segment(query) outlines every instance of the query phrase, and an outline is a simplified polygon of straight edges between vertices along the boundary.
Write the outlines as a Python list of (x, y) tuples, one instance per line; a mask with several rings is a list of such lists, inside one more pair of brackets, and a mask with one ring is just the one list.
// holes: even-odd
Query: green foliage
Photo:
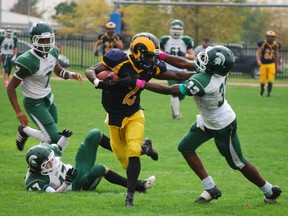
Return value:
[(102, 27), (105, 23), (109, 21), (109, 12), (111, 12), (111, 8), (107, 5), (106, 1), (98, 0), (81, 0), (81, 3), (77, 4), (77, 8), (73, 6), (73, 10), (66, 13), (61, 14), (57, 16), (56, 21), (64, 26), (57, 32), (64, 34), (70, 34), (79, 35), (77, 34), (99, 33), (102, 31)]
[[(198, 151), (207, 169), (223, 192), (223, 196), (218, 200), (206, 205), (200, 205), (193, 203), (203, 190), (201, 183), (188, 166), (177, 150), (177, 144), (183, 135), (188, 129), (198, 112), (192, 98), (187, 98), (181, 102), (182, 119), (178, 121), (172, 120), (169, 102), (169, 96), (159, 95), (145, 90), (142, 94), (142, 105), (145, 110), (146, 121), (145, 136), (152, 138), (154, 147), (159, 151), (159, 159), (156, 163), (144, 155), (141, 159), (142, 170), (140, 174), (141, 180), (153, 174), (157, 177), (156, 185), (145, 194), (135, 194), (135, 208), (130, 209), (124, 208), (125, 189), (109, 183), (103, 178), (96, 191), (88, 192), (71, 192), (64, 194), (51, 194), (26, 192), (24, 186), (24, 177), (27, 167), (25, 160), (25, 150), (39, 142), (35, 138), (29, 138), (23, 152), (17, 151), (15, 145), (17, 122), (14, 112), (8, 100), (5, 88), (0, 88), (1, 113), (1, 140), (0, 163), (1, 174), (0, 203), (1, 215), (92, 215), (115, 215), (119, 216), (134, 215), (148, 216), (171, 215), (213, 215), (217, 216), (246, 215), (260, 216), (285, 215), (288, 211), (287, 202), (288, 196), (287, 175), (288, 171), (287, 164), (288, 152), (286, 148), (287, 141), (288, 115), (287, 87), (274, 87), (272, 98), (258, 97), (259, 85), (257, 80), (253, 80), (250, 86), (238, 86), (230, 85), (232, 80), (228, 79), (228, 88), (227, 99), (234, 109), (238, 119), (238, 132), (244, 154), (260, 171), (267, 180), (282, 187), (283, 193), (276, 205), (264, 205), (262, 192), (255, 186), (248, 182), (240, 173), (229, 168), (225, 161), (218, 152), (212, 140), (200, 147)], [(105, 114), (101, 104), (101, 90), (95, 89), (91, 83), (85, 80), (82, 84), (69, 80), (65, 81), (52, 80), (52, 86), (59, 113), (59, 129), (70, 128), (74, 133), (63, 156), (63, 162), (74, 164), (74, 157), (78, 147), (87, 132), (92, 128), (98, 127), (108, 135), (108, 127), (104, 124)], [(125, 177), (125, 172), (111, 153), (101, 148), (98, 151), (97, 160)], [(20, 101), (22, 99), (19, 86), (17, 90)], [(34, 127), (33, 123), (29, 124)]]
[(56, 19), (63, 15), (73, 13), (75, 13), (75, 9), (77, 6), (77, 2), (76, 4), (73, 0), (70, 4), (66, 2), (62, 2), (55, 7), (56, 13), (56, 14), (51, 17), (54, 19)]
[(19, 13), (24, 15), (28, 15), (36, 17), (41, 17), (41, 12), (37, 11), (37, 6), (36, 6), (39, 1), (40, 0), (18, 0), (18, 2), (14, 4), (14, 5), (11, 10), (12, 12)]

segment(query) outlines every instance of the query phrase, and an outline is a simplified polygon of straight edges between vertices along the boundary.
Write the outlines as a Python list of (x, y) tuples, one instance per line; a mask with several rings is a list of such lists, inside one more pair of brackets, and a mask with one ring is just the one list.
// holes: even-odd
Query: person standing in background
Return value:
[(258, 47), (257, 54), (256, 52), (256, 57), (258, 65), (260, 68), (260, 96), (263, 96), (265, 89), (266, 80), (267, 82), (268, 80), (267, 95), (269, 98), (271, 95), (273, 84), (278, 66), (279, 60), (279, 56), (278, 52), (281, 47), (280, 43), (276, 42), (276, 35), (274, 31), (267, 31), (266, 34), (266, 40), (262, 40), (257, 43)]
[[(170, 35), (165, 35), (161, 37), (160, 36), (159, 42), (160, 40), (160, 49), (166, 53), (171, 55), (178, 56), (188, 59), (193, 60), (195, 57), (193, 49), (194, 45), (194, 42), (192, 37), (185, 35), (184, 34), (184, 23), (180, 20), (176, 19), (171, 22), (170, 31)], [(170, 98), (171, 107), (172, 111), (172, 118), (178, 120), (181, 118), (180, 109), (180, 101), (184, 99), (184, 96), (180, 95), (181, 96), (176, 96), (172, 95)], [(166, 63), (168, 72), (169, 71), (171, 71), (176, 73), (183, 70)], [(182, 81), (168, 80), (169, 87), (170, 86), (174, 84), (180, 84), (186, 81)]]
[(210, 39), (208, 37), (204, 37), (203, 40), (203, 44), (197, 46), (194, 51), (196, 57), (198, 54), (198, 53), (203, 52), (204, 52), (206, 48), (210, 45)]
[(93, 49), (94, 53), (95, 56), (99, 56), (99, 52), (98, 50), (100, 45), (103, 44), (102, 49), (102, 55), (103, 55), (108, 51), (113, 48), (117, 48), (122, 49), (124, 48), (123, 41), (121, 35), (117, 34), (116, 31), (116, 24), (112, 22), (108, 22), (105, 26), (106, 30), (107, 31), (102, 33), (98, 36), (98, 40), (95, 44)]
[(18, 46), (17, 48), (18, 39), (16, 35), (13, 35), (13, 31), (11, 27), (12, 26), (6, 26), (5, 30), (4, 35), (0, 35), (1, 52), (2, 58), (2, 64), (4, 71), (3, 82), (3, 86), (6, 87), (8, 86), (9, 82), (9, 77), (15, 61), (18, 53)]

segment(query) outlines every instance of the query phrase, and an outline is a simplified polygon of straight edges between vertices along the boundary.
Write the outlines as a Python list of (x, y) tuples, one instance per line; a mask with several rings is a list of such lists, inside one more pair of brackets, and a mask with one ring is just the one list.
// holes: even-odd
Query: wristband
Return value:
[(97, 77), (96, 80), (95, 78), (93, 82), (97, 88), (98, 86), (100, 81)]
[(160, 60), (164, 60), (166, 55), (166, 53), (165, 52), (161, 52), (158, 56), (159, 61)]
[(69, 79), (74, 79), (73, 74), (72, 72), (68, 72), (68, 75)]
[(136, 87), (139, 87), (143, 89), (145, 87), (146, 81), (145, 80), (137, 79), (136, 80)]
[(65, 78), (65, 76), (67, 72), (67, 70), (66, 69), (62, 69), (60, 72), (60, 77)]

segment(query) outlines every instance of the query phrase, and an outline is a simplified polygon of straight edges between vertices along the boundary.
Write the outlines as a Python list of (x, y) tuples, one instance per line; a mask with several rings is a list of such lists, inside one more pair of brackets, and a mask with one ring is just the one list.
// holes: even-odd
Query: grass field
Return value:
[[(0, 154), (1, 185), (0, 190), (0, 215), (94, 215), (142, 215), (152, 216), (165, 215), (230, 215), (251, 215), (255, 216), (280, 215), (288, 215), (288, 167), (288, 151), (287, 147), (288, 133), (288, 96), (287, 87), (275, 87), (271, 98), (258, 96), (259, 87), (241, 86), (232, 86), (228, 85), (227, 99), (237, 113), (238, 123), (238, 132), (244, 154), (260, 171), (264, 177), (272, 183), (282, 187), (283, 193), (276, 205), (264, 205), (262, 192), (258, 188), (247, 181), (240, 173), (229, 168), (225, 161), (217, 151), (212, 140), (199, 148), (198, 152), (210, 173), (223, 193), (221, 198), (206, 205), (192, 203), (203, 191), (202, 185), (195, 175), (189, 168), (177, 149), (178, 142), (194, 120), (198, 112), (192, 98), (186, 98), (181, 104), (182, 119), (178, 121), (172, 120), (169, 103), (169, 96), (159, 95), (145, 90), (142, 94), (142, 105), (145, 110), (146, 120), (145, 136), (153, 138), (153, 144), (159, 153), (159, 160), (156, 162), (145, 156), (141, 157), (142, 169), (140, 178), (145, 178), (151, 175), (155, 175), (157, 179), (155, 187), (150, 190), (145, 194), (136, 194), (135, 201), (135, 208), (124, 208), (125, 188), (110, 184), (103, 178), (96, 191), (88, 192), (71, 192), (64, 194), (31, 193), (25, 191), (24, 178), (26, 171), (25, 153), (28, 148), (39, 142), (33, 138), (29, 138), (23, 152), (19, 152), (16, 148), (15, 141), (18, 122), (7, 97), (6, 89), (0, 88), (1, 149)], [(82, 84), (72, 81), (63, 81), (53, 80), (52, 85), (58, 107), (59, 117), (58, 125), (61, 130), (66, 127), (74, 131), (68, 147), (65, 151), (63, 157), (64, 162), (74, 164), (74, 157), (78, 147), (85, 135), (91, 128), (98, 127), (107, 134), (108, 128), (103, 122), (105, 114), (100, 101), (101, 91), (94, 89), (92, 85), (85, 80)], [(125, 176), (125, 172), (120, 166), (112, 154), (100, 148), (96, 160)], [(22, 100), (22, 96), (18, 88), (19, 100)], [(36, 126), (31, 122), (32, 127)]]

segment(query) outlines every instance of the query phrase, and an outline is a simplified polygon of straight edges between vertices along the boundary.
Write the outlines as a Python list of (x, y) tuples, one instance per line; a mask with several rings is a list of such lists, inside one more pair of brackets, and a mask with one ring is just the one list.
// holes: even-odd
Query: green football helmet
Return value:
[[(32, 147), (27, 151), (26, 156), (26, 162), (28, 163), (30, 171), (38, 173), (40, 173), (43, 175), (47, 175), (56, 167), (60, 164), (58, 159), (55, 158), (54, 151), (44, 146), (40, 145), (37, 145)], [(51, 162), (50, 166), (47, 166), (48, 162), (49, 163)]]
[(175, 19), (177, 20), (173, 20), (171, 23), (170, 31), (170, 35), (174, 38), (181, 38), (179, 37), (183, 36), (184, 32), (184, 24), (181, 20)]
[(198, 70), (202, 72), (204, 72), (212, 74), (217, 74), (222, 76), (226, 76), (233, 67), (234, 66), (235, 58), (233, 52), (228, 48), (224, 46), (220, 45), (215, 45), (217, 46), (208, 46), (204, 52), (200, 52), (197, 56), (195, 64), (198, 66)]
[(54, 31), (50, 24), (43, 22), (37, 22), (39, 23), (34, 23), (30, 30), (30, 36), (32, 43), (33, 48), (39, 52), (46, 54), (48, 53), (54, 48), (55, 44), (55, 38)]
[(158, 61), (154, 52), (155, 49), (159, 49), (160, 48), (160, 44), (158, 39), (157, 38), (157, 37), (150, 33), (144, 32), (137, 34), (132, 38), (130, 45), (130, 49), (131, 53), (135, 60), (137, 66), (142, 69), (147, 70), (151, 69), (155, 66)]

